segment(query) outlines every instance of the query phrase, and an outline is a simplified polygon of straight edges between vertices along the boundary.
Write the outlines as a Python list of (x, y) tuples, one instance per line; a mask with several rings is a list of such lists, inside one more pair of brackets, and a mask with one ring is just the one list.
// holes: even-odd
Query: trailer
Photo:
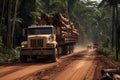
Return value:
[(69, 54), (73, 52), (75, 43), (78, 41), (78, 35), (79, 35), (78, 31), (75, 27), (73, 23), (68, 19), (64, 17), (59, 13), (53, 15), (41, 14), (42, 15), (35, 20), (38, 22), (38, 23), (34, 25), (29, 26), (27, 30), (27, 41), (23, 41), (21, 44), (20, 58), (21, 62), (26, 62), (28, 58), (32, 58), (33, 59), (39, 57), (47, 56), (48, 57), (53, 61), (57, 61), (59, 53), (60, 54)]

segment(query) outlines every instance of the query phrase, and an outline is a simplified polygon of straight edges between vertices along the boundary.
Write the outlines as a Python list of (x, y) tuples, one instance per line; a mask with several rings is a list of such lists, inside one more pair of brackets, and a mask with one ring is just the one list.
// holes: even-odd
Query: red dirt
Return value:
[(0, 66), (0, 73), (0, 80), (100, 80), (101, 76), (101, 70), (105, 68), (117, 68), (118, 64), (109, 58), (100, 54), (96, 53), (93, 49), (88, 50), (90, 51), (84, 50), (80, 51), (73, 54), (67, 55), (60, 57), (60, 58), (57, 62), (53, 63), (30, 63), (15, 65), (17, 64), (10, 66)]

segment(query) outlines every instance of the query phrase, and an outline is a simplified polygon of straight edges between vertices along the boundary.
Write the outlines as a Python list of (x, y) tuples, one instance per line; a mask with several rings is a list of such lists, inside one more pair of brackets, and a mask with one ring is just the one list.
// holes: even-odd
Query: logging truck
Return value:
[(39, 24), (29, 26), (27, 30), (27, 40), (22, 42), (21, 45), (20, 58), (21, 62), (26, 62), (28, 58), (34, 59), (38, 57), (44, 57), (42, 56), (50, 57), (48, 58), (55, 62), (56, 61), (57, 61), (59, 53), (60, 54), (69, 54), (73, 52), (75, 43), (78, 41), (78, 36), (79, 34), (73, 23), (68, 20), (68, 19), (64, 17), (60, 14), (55, 14), (51, 16), (46, 14), (42, 14), (41, 16), (36, 19), (36, 20), (38, 23)]

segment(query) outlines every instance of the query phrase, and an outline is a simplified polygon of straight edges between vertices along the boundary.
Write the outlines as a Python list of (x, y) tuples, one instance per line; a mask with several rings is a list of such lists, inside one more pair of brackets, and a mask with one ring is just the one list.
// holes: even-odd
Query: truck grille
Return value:
[(43, 39), (31, 39), (30, 44), (31, 42), (30, 46), (33, 47), (43, 47)]

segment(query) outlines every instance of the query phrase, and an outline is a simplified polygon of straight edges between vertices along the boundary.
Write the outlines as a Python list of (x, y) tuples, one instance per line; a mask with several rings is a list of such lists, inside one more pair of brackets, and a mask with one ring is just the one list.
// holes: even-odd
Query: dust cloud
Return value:
[(74, 52), (78, 52), (84, 50), (86, 50), (86, 45), (77, 45), (79, 44), (75, 45), (74, 50)]

